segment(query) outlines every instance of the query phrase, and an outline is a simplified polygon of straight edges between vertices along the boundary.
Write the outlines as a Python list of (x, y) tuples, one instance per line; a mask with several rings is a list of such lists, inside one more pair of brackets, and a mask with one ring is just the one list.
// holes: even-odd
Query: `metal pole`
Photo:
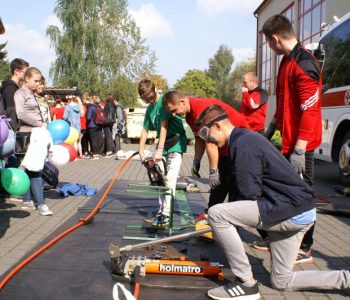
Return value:
[(127, 245), (120, 248), (120, 252), (124, 252), (129, 251), (140, 248), (142, 248), (153, 245), (170, 242), (172, 241), (184, 239), (195, 236), (212, 231), (211, 226), (207, 228), (198, 230), (171, 236), (151, 241), (141, 243), (132, 245)]

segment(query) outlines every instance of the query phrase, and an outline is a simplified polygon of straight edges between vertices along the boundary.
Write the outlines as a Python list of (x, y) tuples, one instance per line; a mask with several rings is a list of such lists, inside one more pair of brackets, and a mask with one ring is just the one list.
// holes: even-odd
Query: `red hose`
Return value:
[(127, 164), (132, 158), (138, 154), (138, 152), (136, 152), (125, 160), (120, 167), (116, 172), (113, 178), (105, 191), (99, 201), (89, 215), (83, 219), (81, 218), (77, 224), (71, 227), (55, 237), (50, 241), (34, 253), (20, 263), (9, 272), (6, 276), (0, 283), (0, 290), (4, 289), (3, 288), (9, 280), (25, 266), (50, 247), (65, 236), (72, 232), (81, 226), (86, 224), (98, 211), (110, 191), (113, 187), (115, 183), (121, 172)]

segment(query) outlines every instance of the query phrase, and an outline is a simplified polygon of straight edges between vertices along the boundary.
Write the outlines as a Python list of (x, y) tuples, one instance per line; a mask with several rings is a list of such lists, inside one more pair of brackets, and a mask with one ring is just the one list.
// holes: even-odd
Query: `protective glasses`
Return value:
[(208, 142), (214, 142), (216, 141), (215, 138), (210, 135), (210, 129), (213, 125), (214, 123), (222, 120), (228, 118), (227, 114), (225, 113), (223, 114), (218, 116), (207, 123), (208, 124), (203, 125), (197, 133), (198, 137), (199, 137), (205, 141)]

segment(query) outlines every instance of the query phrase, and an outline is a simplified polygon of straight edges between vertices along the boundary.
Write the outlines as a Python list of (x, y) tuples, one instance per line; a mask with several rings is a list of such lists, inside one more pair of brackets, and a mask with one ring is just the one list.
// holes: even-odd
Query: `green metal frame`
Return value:
[[(174, 230), (182, 230), (190, 228), (194, 228), (194, 225), (188, 225), (178, 226), (174, 227), (173, 223), (173, 219), (174, 207), (175, 198), (172, 192), (172, 189), (164, 186), (157, 186), (138, 184), (130, 184), (127, 186), (131, 188), (126, 189), (126, 193), (138, 195), (154, 195), (156, 196), (167, 195), (171, 196), (170, 210), (169, 221), (169, 225), (165, 227), (159, 228), (153, 226), (137, 225), (127, 225), (126, 229), (130, 230), (147, 229), (151, 230), (152, 229), (157, 231), (160, 230), (168, 230), (170, 235), (172, 235)], [(179, 196), (180, 204), (180, 211), (188, 216), (184, 219), (185, 222), (194, 219), (189, 216), (189, 208), (185, 201), (186, 197), (183, 191), (176, 191), (176, 196)], [(142, 237), (124, 236), (123, 239), (138, 239), (151, 240), (154, 238), (146, 237)]]

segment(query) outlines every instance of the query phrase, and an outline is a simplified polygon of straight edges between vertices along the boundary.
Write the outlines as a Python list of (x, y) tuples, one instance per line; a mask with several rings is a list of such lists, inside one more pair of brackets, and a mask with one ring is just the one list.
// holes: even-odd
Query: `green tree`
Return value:
[(110, 86), (108, 90), (107, 89), (107, 94), (113, 94), (118, 96), (119, 98), (120, 103), (126, 108), (127, 107), (132, 108), (137, 106), (138, 100), (137, 84), (133, 82), (124, 75), (119, 75), (116, 79), (112, 81)]
[(239, 109), (241, 102), (242, 94), (241, 89), (243, 82), (243, 75), (248, 72), (256, 72), (256, 63), (255, 59), (251, 59), (238, 64), (237, 64), (234, 70), (231, 74), (229, 78), (227, 86), (225, 91), (226, 95), (225, 98), (230, 99), (226, 102), (228, 103), (237, 109)]
[(233, 62), (234, 62), (234, 57), (232, 53), (232, 50), (225, 45), (220, 45), (219, 49), (218, 49), (213, 58), (209, 58), (209, 68), (206, 74), (216, 82), (216, 92), (217, 98), (224, 100), (225, 96), (225, 90), (227, 86)]
[(180, 91), (186, 95), (192, 96), (203, 97), (215, 97), (216, 93), (216, 84), (214, 80), (208, 77), (204, 71), (198, 70), (189, 70), (175, 85), (175, 89)]
[(115, 77), (123, 75), (132, 80), (137, 79), (141, 74), (153, 72), (154, 64), (156, 59), (154, 53), (148, 47), (144, 46), (144, 41), (141, 37), (139, 29), (127, 10), (127, 0), (78, 0), (74, 1), (66, 0), (58, 0), (54, 11), (63, 26), (62, 32), (56, 25), (47, 27), (47, 33), (56, 52), (56, 59), (49, 72), (55, 86), (78, 86), (83, 90), (87, 90), (94, 93), (104, 93), (104, 90), (108, 90)]
[[(7, 57), (7, 53), (4, 49), (7, 43), (3, 43), (5, 44), (0, 44), (0, 81), (7, 79), (10, 75), (9, 69), (9, 65), (8, 61), (5, 61), (6, 55)], [(1, 19), (0, 17), (0, 35), (4, 34), (5, 32), (5, 28)]]
[(6, 43), (4, 44), (0, 44), (0, 81), (8, 79), (11, 76), (9, 62), (6, 60), (5, 59), (7, 55), (7, 53), (4, 49), (6, 45)]
[(162, 91), (163, 93), (167, 91), (168, 89), (168, 83), (166, 79), (162, 75), (156, 74), (152, 74), (147, 77), (144, 77), (150, 79), (155, 84), (156, 88)]

